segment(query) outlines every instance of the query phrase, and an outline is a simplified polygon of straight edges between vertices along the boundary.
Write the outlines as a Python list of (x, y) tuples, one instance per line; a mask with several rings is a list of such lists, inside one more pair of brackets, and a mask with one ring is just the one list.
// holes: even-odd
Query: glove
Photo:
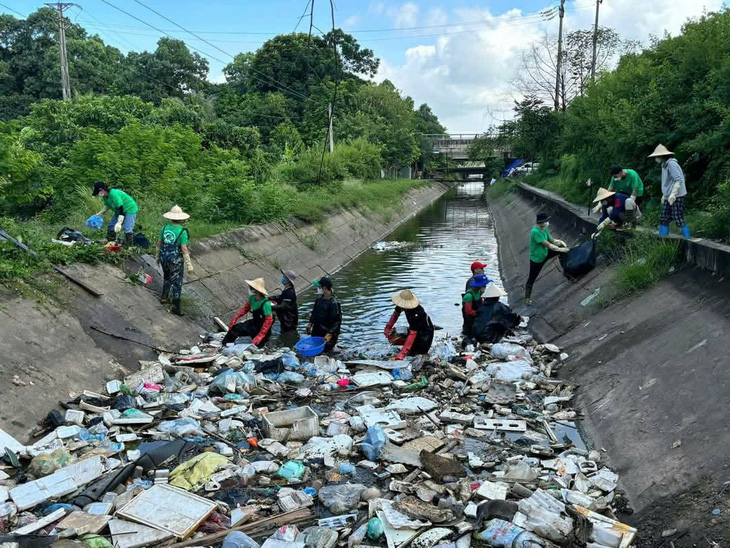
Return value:
[(666, 196), (662, 196), (661, 201), (662, 205), (663, 204), (666, 202), (667, 198)]
[(600, 213), (602, 209), (602, 205), (600, 202), (593, 208), (592, 212), (595, 213)]
[(564, 241), (560, 240), (553, 239), (553, 242), (555, 242), (555, 244), (561, 247), (567, 247), (567, 245)]
[(609, 218), (607, 218), (598, 225), (596, 234), (600, 233), (603, 229), (611, 223), (611, 219)]
[(306, 326), (305, 332), (307, 335), (311, 335), (312, 329), (313, 326), (311, 322)]
[(114, 227), (114, 232), (117, 233), (121, 232), (121, 231), (123, 227), (124, 216), (119, 214), (117, 222)]
[(191, 258), (189, 254), (182, 255), (189, 274), (193, 274), (195, 272), (193, 264)]
[(562, 248), (556, 245), (551, 242), (547, 242), (547, 247), (552, 250), (557, 252), (561, 252), (560, 251)]
[(559, 247), (557, 251), (561, 253), (567, 253), (569, 250), (569, 248), (567, 247)]
[(257, 337), (252, 340), (252, 344), (257, 347), (259, 346), (261, 342), (261, 338), (257, 336)]
[(326, 343), (330, 343), (331, 339), (332, 339), (332, 335), (329, 333), (327, 333), (324, 337), (325, 344)]
[(636, 206), (636, 204), (633, 198), (629, 197), (625, 202), (624, 205), (625, 209), (631, 211), (631, 210), (635, 210)]
[(672, 190), (671, 194), (668, 199), (669, 205), (671, 206), (676, 202), (677, 196), (681, 186), (680, 183), (675, 183)]

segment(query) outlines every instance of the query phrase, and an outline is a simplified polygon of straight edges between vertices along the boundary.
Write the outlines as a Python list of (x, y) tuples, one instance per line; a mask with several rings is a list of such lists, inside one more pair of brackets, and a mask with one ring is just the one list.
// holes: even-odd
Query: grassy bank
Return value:
[[(102, 208), (100, 201), (88, 197), (86, 212), (76, 211), (60, 222), (47, 215), (39, 215), (28, 221), (20, 221), (0, 217), (0, 227), (38, 253), (37, 257), (29, 255), (9, 242), (0, 242), (0, 283), (12, 283), (25, 280), (30, 281), (39, 274), (50, 272), (53, 264), (63, 265), (78, 262), (93, 264), (99, 262), (120, 263), (134, 253), (134, 250), (119, 254), (105, 252), (101, 245), (76, 245), (70, 248), (52, 242), (62, 227), (69, 227), (78, 230), (93, 239), (103, 238), (106, 230), (92, 231), (83, 227), (86, 218)], [(265, 191), (257, 196), (257, 203), (252, 203), (251, 207), (260, 208), (268, 221), (283, 221), (294, 218), (314, 223), (323, 220), (326, 215), (344, 208), (354, 208), (364, 211), (376, 212), (388, 218), (400, 211), (405, 193), (429, 183), (420, 180), (397, 179), (366, 182), (357, 180), (346, 180), (342, 184), (329, 186), (307, 186), (297, 187), (285, 184), (276, 185), (276, 193), (268, 195)], [(160, 200), (139, 200), (140, 210), (137, 226), (153, 243), (164, 221), (162, 214), (174, 204)], [(193, 240), (208, 237), (242, 226), (229, 221), (217, 223), (193, 217), (186, 223)]]

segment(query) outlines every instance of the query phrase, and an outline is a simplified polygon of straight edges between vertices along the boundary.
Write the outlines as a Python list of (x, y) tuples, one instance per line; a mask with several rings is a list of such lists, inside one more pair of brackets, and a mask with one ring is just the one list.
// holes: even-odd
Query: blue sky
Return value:
[[(371, 48), (381, 60), (381, 69), (375, 80), (387, 78), (417, 102), (427, 102), (452, 132), (482, 131), (492, 124), (511, 116), (510, 107), (516, 94), (511, 82), (522, 51), (546, 33), (557, 31), (557, 19), (535, 14), (558, 5), (557, 0), (336, 0), (336, 25), (356, 36), (363, 46)], [(115, 5), (209, 55), (211, 81), (222, 81), (222, 67), (238, 52), (254, 50), (267, 39), (277, 34), (292, 32), (307, 6), (307, 0), (176, 0), (141, 0), (146, 5), (208, 40), (221, 51), (190, 36), (133, 0), (107, 0)], [(603, 0), (602, 23), (616, 28), (623, 36), (647, 42), (651, 34), (676, 33), (687, 17), (700, 15), (704, 9), (718, 9), (722, 0)], [(71, 18), (122, 51), (152, 49), (162, 34), (99, 0), (80, 0), (83, 10), (73, 8), (67, 12)], [(590, 27), (593, 22), (595, 0), (567, 0), (566, 31)], [(329, 0), (314, 0), (314, 25), (325, 32), (331, 27)], [(1, 0), (3, 4), (24, 14), (35, 11), (43, 2), (27, 0)], [(308, 15), (300, 23), (297, 30), (308, 31)]]

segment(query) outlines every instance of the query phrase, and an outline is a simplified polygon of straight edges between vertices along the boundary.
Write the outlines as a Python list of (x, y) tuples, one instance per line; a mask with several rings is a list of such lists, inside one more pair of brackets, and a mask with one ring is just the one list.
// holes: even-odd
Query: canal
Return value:
[[(385, 353), (389, 350), (383, 335), (383, 329), (393, 310), (391, 295), (400, 289), (411, 289), (420, 299), (424, 308), (438, 327), (437, 336), (460, 334), (462, 323), (460, 302), (465, 283), (471, 274), (469, 265), (477, 260), (487, 263), (486, 275), (500, 285), (497, 245), (493, 221), (483, 198), (484, 187), (481, 181), (457, 185), (440, 199), (406, 222), (371, 249), (367, 251), (332, 276), (335, 293), (342, 306), (343, 321), (339, 347), (351, 350), (358, 349), (367, 350), (369, 355)], [(315, 295), (313, 291), (306, 291), (299, 299), (305, 326)], [(405, 327), (405, 319), (402, 315), (399, 325)]]

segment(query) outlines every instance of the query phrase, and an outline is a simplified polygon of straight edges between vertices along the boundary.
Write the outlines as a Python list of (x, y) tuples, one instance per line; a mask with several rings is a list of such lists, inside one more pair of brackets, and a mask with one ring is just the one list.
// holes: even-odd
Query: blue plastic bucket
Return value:
[(322, 354), (326, 345), (325, 341), (323, 337), (307, 337), (298, 342), (295, 346), (295, 349), (304, 357), (313, 357)]

